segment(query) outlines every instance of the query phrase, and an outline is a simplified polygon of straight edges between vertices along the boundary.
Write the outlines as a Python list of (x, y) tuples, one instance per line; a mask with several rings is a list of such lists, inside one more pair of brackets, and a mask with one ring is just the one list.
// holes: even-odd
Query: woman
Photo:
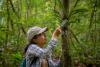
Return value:
[(46, 43), (47, 39), (45, 33), (47, 30), (46, 26), (45, 28), (41, 28), (37, 26), (34, 27), (30, 28), (27, 33), (28, 43), (29, 41), (29, 43), (25, 49), (25, 53), (26, 63), (26, 67), (57, 67), (57, 64), (53, 63), (53, 62), (50, 57), (50, 56), (52, 52), (52, 51), (56, 45), (58, 36), (60, 35), (61, 31), (61, 30), (62, 29), (58, 28), (53, 32), (52, 37), (49, 43), (48, 44), (47, 48), (43, 48), (45, 43)]

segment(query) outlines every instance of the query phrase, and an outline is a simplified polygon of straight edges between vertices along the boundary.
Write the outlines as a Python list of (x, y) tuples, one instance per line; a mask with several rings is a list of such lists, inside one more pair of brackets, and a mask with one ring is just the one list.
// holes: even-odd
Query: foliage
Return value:
[[(61, 19), (61, 15), (60, 15), (62, 10), (59, 8), (62, 8), (60, 0), (0, 0), (0, 67), (7, 67), (5, 66), (12, 67), (17, 67), (21, 61), (23, 56), (24, 47), (25, 47), (27, 43), (27, 39), (26, 37), (28, 28), (34, 26), (39, 26), (43, 27), (47, 26), (49, 29), (48, 33), (47, 31), (48, 41), (49, 41), (51, 37), (51, 35), (54, 30), (60, 23)], [(70, 55), (71, 55), (73, 60), (78, 58), (81, 62), (90, 63), (100, 63), (100, 42), (100, 20), (99, 22), (100, 14), (100, 0), (70, 0), (70, 12), (69, 19), (70, 37)], [(57, 56), (61, 55), (61, 42), (59, 42), (58, 45), (54, 51), (56, 51), (53, 53)], [(61, 39), (60, 37), (59, 39)]]

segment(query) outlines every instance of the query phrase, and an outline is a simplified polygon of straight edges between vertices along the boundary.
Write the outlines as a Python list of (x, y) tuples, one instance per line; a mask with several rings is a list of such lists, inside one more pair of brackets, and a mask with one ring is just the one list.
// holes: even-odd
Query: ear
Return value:
[(38, 42), (37, 37), (36, 39), (32, 39), (33, 42), (37, 43)]

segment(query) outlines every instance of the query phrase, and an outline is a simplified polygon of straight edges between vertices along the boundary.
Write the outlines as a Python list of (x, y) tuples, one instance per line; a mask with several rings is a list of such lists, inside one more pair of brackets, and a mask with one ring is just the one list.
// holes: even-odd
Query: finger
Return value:
[(57, 31), (61, 32), (61, 27), (60, 27), (56, 29), (59, 30)]

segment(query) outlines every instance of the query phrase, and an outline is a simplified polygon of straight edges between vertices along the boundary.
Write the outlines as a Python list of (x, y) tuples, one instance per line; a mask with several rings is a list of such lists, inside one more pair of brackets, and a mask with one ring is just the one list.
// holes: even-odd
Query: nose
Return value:
[(43, 36), (44, 40), (48, 39), (46, 37), (46, 36)]
[(44, 38), (45, 42), (47, 39), (47, 37), (45, 35)]

